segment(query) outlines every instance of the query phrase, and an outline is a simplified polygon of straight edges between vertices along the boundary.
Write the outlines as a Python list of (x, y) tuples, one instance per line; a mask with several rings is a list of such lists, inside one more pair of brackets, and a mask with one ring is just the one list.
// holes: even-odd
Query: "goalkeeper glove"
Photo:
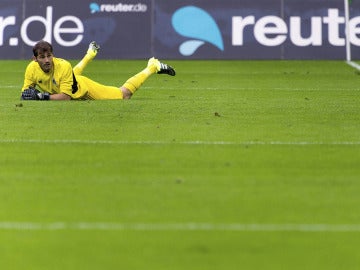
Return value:
[(50, 100), (50, 94), (46, 92), (43, 93), (39, 92), (41, 93), (37, 93), (38, 99), (41, 100)]
[(21, 99), (24, 100), (49, 100), (50, 98), (50, 94), (46, 92), (43, 93), (39, 91), (38, 90), (33, 88), (28, 88), (30, 89), (26, 89), (22, 92)]

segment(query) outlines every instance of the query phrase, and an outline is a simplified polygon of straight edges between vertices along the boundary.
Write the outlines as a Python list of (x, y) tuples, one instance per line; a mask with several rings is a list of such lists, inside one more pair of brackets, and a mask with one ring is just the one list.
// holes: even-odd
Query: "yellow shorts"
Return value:
[(78, 86), (79, 87), (78, 92), (73, 95), (73, 99), (82, 99), (99, 100), (122, 99), (123, 99), (123, 95), (121, 90), (117, 87), (111, 86), (106, 86), (96, 82), (84, 76), (79, 75), (75, 77), (77, 78)]

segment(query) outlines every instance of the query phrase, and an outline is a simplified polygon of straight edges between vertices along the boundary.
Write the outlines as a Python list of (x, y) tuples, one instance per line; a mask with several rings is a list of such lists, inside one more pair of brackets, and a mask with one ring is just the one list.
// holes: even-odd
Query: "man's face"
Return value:
[(53, 67), (53, 54), (50, 52), (42, 52), (44, 53), (39, 53), (37, 57), (34, 57), (34, 59), (39, 65), (44, 72), (47, 73), (51, 71)]

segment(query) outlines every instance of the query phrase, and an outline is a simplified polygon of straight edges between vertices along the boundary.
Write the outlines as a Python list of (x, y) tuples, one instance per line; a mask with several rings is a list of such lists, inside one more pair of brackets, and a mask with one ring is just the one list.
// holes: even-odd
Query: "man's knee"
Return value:
[(123, 95), (123, 99), (130, 99), (132, 96), (132, 92), (126, 88), (124, 87), (119, 88), (121, 89)]

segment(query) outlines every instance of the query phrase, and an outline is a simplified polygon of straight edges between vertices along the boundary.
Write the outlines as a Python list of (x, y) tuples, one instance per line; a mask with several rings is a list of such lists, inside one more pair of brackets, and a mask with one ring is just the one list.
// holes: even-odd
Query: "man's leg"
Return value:
[(91, 62), (92, 60), (97, 54), (100, 48), (100, 46), (94, 41), (92, 41), (89, 45), (87, 52), (83, 58), (73, 69), (74, 74), (77, 75), (81, 75), (84, 69), (87, 65), (87, 64)]
[(161, 62), (153, 57), (149, 59), (149, 60), (146, 68), (132, 77), (127, 80), (120, 88), (123, 94), (123, 98), (125, 99), (129, 99), (135, 92), (146, 80), (149, 77), (153, 74), (157, 73), (158, 74), (167, 74), (171, 76), (175, 76), (175, 70), (170, 66)]

